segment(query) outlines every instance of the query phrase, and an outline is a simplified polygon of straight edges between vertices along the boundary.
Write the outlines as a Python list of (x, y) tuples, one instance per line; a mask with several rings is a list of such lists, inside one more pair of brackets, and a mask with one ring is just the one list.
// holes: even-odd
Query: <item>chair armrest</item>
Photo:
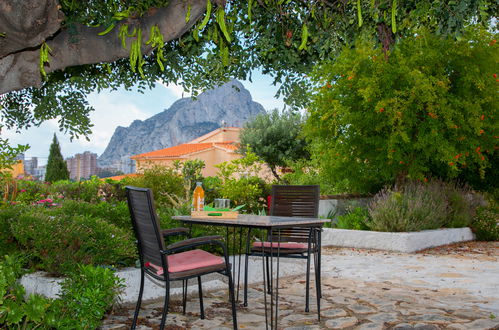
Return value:
[(179, 227), (178, 228), (174, 228), (161, 230), (161, 233), (163, 237), (167, 237), (177, 235), (189, 235), (189, 228)]
[(166, 247), (166, 251), (162, 251), (162, 253), (167, 254), (171, 254), (176, 252), (193, 248), (197, 246), (204, 245), (219, 245), (223, 250), (225, 255), (227, 255), (227, 249), (225, 244), (221, 241), (222, 237), (220, 236), (204, 236), (200, 237), (188, 239), (177, 242), (171, 244)]

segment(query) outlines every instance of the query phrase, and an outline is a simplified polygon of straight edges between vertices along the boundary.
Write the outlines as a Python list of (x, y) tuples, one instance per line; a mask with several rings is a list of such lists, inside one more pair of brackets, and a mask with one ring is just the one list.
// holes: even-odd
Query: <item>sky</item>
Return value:
[[(146, 90), (144, 94), (133, 91), (118, 90), (93, 93), (88, 96), (88, 101), (95, 109), (90, 116), (93, 125), (91, 134), (88, 141), (84, 138), (70, 140), (69, 136), (59, 131), (57, 119), (45, 122), (39, 127), (34, 127), (17, 133), (13, 131), (2, 131), (2, 137), (9, 139), (10, 145), (29, 144), (30, 148), (25, 154), (25, 159), (31, 159), (31, 157), (38, 157), (39, 165), (44, 165), (47, 160), (52, 139), (55, 132), (60, 144), (63, 157), (66, 158), (85, 151), (97, 153), (99, 157), (104, 151), (112, 136), (117, 126), (127, 127), (135, 120), (144, 120), (169, 108), (174, 102), (183, 97), (189, 97), (180, 86), (157, 83), (155, 88), (151, 90)], [(255, 72), (252, 77), (252, 82), (242, 81), (243, 86), (251, 93), (253, 100), (261, 104), (267, 111), (276, 108), (282, 109), (284, 105), (283, 101), (274, 97), (279, 87), (272, 85), (272, 78)]]

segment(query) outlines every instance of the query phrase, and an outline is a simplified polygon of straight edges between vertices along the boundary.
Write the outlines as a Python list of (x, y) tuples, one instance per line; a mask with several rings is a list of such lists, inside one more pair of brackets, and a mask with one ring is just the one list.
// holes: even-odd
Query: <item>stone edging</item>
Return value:
[(474, 240), (475, 237), (470, 228), (451, 228), (432, 230), (428, 230), (417, 232), (402, 232), (398, 233), (392, 232), (380, 232), (355, 230), (337, 229), (325, 228), (322, 235), (322, 246), (333, 246), (374, 249), (411, 253), (433, 247), (453, 243)]
[[(46, 272), (37, 272), (25, 275), (18, 281), (26, 288), (26, 295), (33, 293), (40, 294), (50, 298), (57, 298), (61, 288), (62, 278), (48, 277)], [(137, 302), (140, 280), (140, 269), (136, 268), (125, 268), (117, 271), (116, 275), (124, 280), (125, 287), (120, 296), (122, 302), (126, 303)], [(149, 277), (146, 276), (146, 280), (144, 288), (143, 301), (165, 297), (165, 287), (160, 281), (154, 281)], [(304, 265), (305, 261), (285, 258), (280, 263), (280, 276), (284, 277), (304, 273), (305, 269)], [(218, 274), (211, 274), (203, 276), (203, 291), (207, 292), (223, 288), (227, 288), (226, 277)], [(248, 284), (262, 283), (262, 276), (261, 272), (262, 264), (262, 259), (258, 257), (250, 257), (248, 271)], [(182, 292), (181, 281), (171, 281), (170, 296), (175, 297), (181, 297)], [(198, 290), (196, 278), (189, 280), (188, 294), (197, 294)], [(243, 266), (244, 258), (239, 259), (239, 256), (231, 256), (230, 261), (237, 270), (240, 260)], [(245, 280), (241, 277), (235, 277), (233, 282), (242, 284)]]
[[(26, 295), (33, 293), (40, 294), (46, 297), (54, 299), (58, 298), (61, 288), (62, 278), (56, 278), (48, 276), (45, 272), (34, 272), (36, 273), (26, 274), (19, 280), (20, 284), (24, 286), (26, 291)], [(140, 279), (140, 270), (136, 268), (127, 268), (116, 271), (116, 275), (124, 280), (125, 287), (120, 296), (121, 302), (126, 303), (137, 302)], [(153, 281), (148, 276), (144, 287), (143, 300), (150, 300), (164, 297), (165, 293), (165, 286), (158, 281)], [(209, 291), (227, 286), (222, 281), (215, 279), (211, 279), (207, 281), (203, 281), (203, 290)], [(170, 289), (170, 296), (181, 296), (183, 290), (177, 285)], [(189, 294), (197, 291), (197, 280), (190, 280), (188, 290)]]

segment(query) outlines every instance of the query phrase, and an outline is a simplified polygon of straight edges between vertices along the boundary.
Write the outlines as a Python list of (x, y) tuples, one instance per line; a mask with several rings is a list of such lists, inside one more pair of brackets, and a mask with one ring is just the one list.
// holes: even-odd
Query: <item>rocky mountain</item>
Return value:
[(240, 127), (248, 120), (265, 111), (262, 105), (253, 101), (251, 95), (238, 80), (233, 80), (214, 89), (203, 92), (196, 99), (190, 98), (183, 98), (173, 103), (171, 107), (143, 121), (136, 120), (128, 127), (117, 127), (110, 141), (103, 154), (98, 158), (99, 167), (118, 167), (124, 160), (133, 155), (169, 147), (184, 143), (194, 139), (220, 127), (223, 120), (227, 126)]

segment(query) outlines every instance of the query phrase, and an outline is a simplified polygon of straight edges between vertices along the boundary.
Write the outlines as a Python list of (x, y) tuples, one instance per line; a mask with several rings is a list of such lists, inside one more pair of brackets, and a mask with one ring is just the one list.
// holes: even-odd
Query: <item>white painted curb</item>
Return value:
[[(45, 272), (36, 272), (35, 273), (24, 275), (19, 281), (25, 288), (27, 296), (32, 293), (40, 294), (46, 297), (54, 299), (58, 298), (61, 288), (62, 278), (49, 277)], [(125, 287), (123, 291), (120, 295), (121, 302), (126, 303), (137, 301), (140, 282), (140, 270), (135, 268), (127, 268), (117, 272), (116, 275), (124, 280)], [(143, 300), (150, 300), (164, 297), (165, 293), (165, 286), (161, 285), (159, 281), (154, 281), (146, 276), (143, 295)], [(217, 279), (213, 279), (208, 281), (203, 281), (203, 290), (209, 291), (225, 287), (228, 285)], [(197, 280), (194, 279), (189, 282), (188, 293), (192, 293), (197, 292)], [(182, 287), (174, 287), (170, 289), (170, 295), (174, 297), (182, 294)]]
[(459, 242), (474, 240), (475, 237), (470, 228), (453, 228), (432, 230), (428, 230), (417, 232), (381, 232), (354, 230), (325, 228), (322, 234), (322, 246), (333, 246), (359, 248), (375, 249), (409, 253), (423, 250), (427, 248)]
[[(26, 296), (33, 293), (39, 294), (53, 299), (57, 298), (61, 288), (60, 283), (64, 280), (60, 278), (48, 277), (46, 272), (37, 272), (25, 275), (18, 281), (26, 288)], [(124, 280), (125, 287), (123, 291), (120, 295), (121, 302), (126, 303), (134, 303), (137, 301), (140, 282), (140, 269), (134, 268), (125, 268), (116, 272), (116, 275)], [(305, 260), (300, 260), (285, 258), (281, 258), (279, 274), (283, 277), (305, 273)], [(143, 301), (165, 297), (165, 288), (160, 281), (155, 281), (147, 276), (144, 284)], [(218, 274), (203, 276), (203, 292), (207, 292), (220, 289), (229, 289), (226, 281), (228, 277)], [(249, 257), (248, 282), (249, 284), (262, 282), (262, 274), (263, 262), (262, 258), (256, 257)], [(171, 284), (170, 292), (170, 296), (176, 297), (180, 297), (182, 293), (181, 282), (176, 281)], [(197, 279), (189, 280), (188, 294), (193, 294), (197, 295), (198, 290)], [(239, 277), (235, 276), (234, 281), (235, 285), (244, 283), (242, 272), (244, 265), (244, 258), (242, 255), (241, 260), (241, 273)], [(230, 262), (234, 265), (235, 269), (239, 269), (239, 256), (230, 256)]]

